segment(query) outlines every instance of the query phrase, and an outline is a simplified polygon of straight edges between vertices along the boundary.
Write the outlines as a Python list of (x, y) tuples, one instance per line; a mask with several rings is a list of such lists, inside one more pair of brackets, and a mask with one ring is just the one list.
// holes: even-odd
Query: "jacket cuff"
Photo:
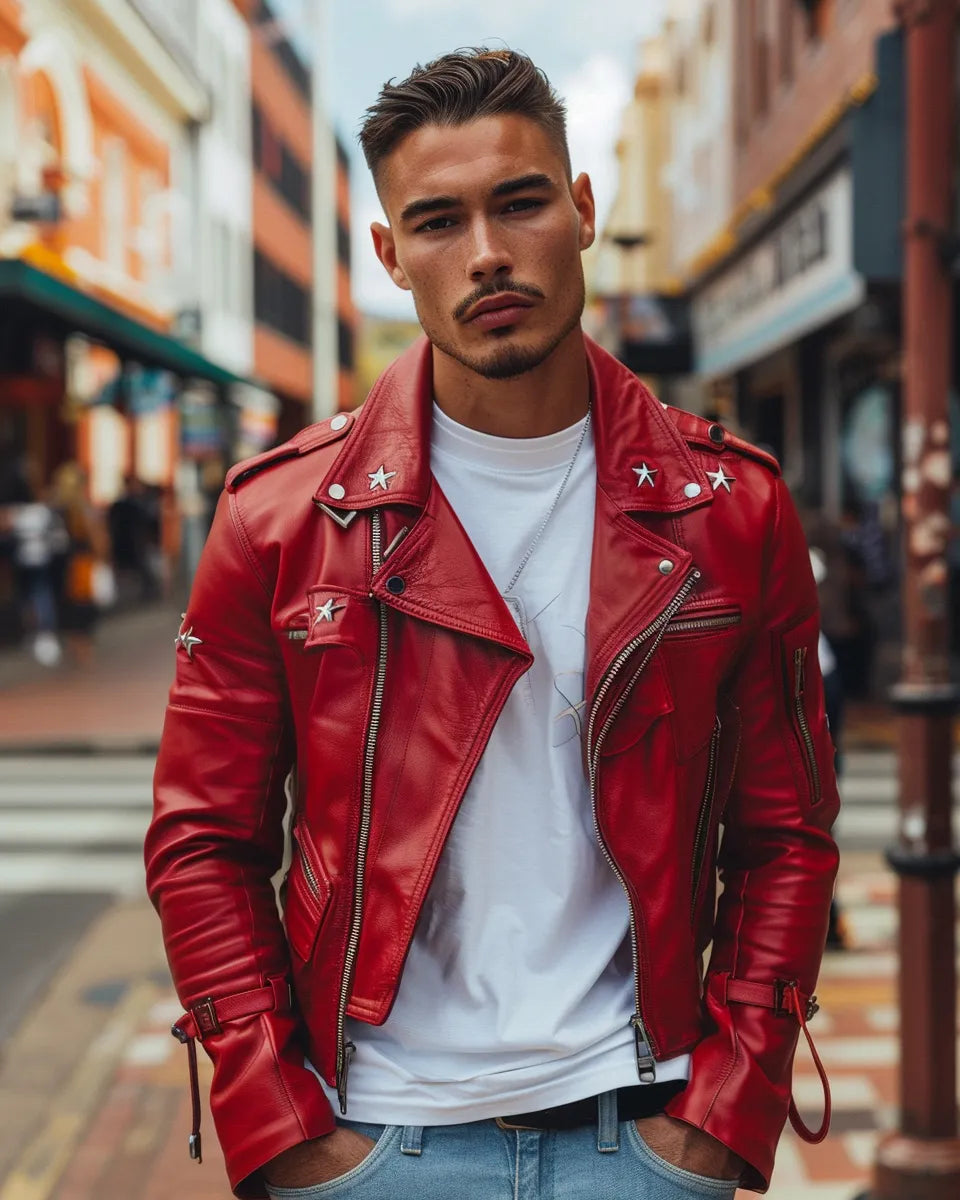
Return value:
[(204, 1044), (214, 1063), (214, 1075), (211, 1091), (211, 1109), (233, 1193), (244, 1200), (265, 1200), (267, 1193), (260, 1173), (263, 1166), (280, 1153), (302, 1142), (334, 1132), (336, 1119), (316, 1075), (307, 1066), (295, 1016), (275, 1012), (233, 1022), (222, 1036), (206, 1040)]
[(693, 1049), (691, 1075), (686, 1089), (670, 1100), (665, 1113), (703, 1130), (745, 1161), (746, 1166), (740, 1186), (760, 1192), (767, 1191), (773, 1170), (775, 1150), (787, 1118), (790, 1099), (791, 1062), (799, 1029), (794, 1017), (779, 1016), (764, 1009), (737, 1005), (730, 1007), (724, 1002), (725, 976), (711, 976), (705, 997), (712, 1032)]

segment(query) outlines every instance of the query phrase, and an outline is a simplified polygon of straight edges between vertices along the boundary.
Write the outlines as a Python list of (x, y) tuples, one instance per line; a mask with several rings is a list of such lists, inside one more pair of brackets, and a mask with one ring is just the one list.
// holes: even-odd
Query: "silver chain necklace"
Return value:
[(509, 582), (501, 593), (512, 613), (525, 639), (528, 640), (528, 626), (525, 611), (521, 597), (510, 594), (533, 554), (563, 495), (573, 471), (590, 426), (592, 411), (588, 408), (580, 435), (570, 461), (554, 498), (532, 540)]

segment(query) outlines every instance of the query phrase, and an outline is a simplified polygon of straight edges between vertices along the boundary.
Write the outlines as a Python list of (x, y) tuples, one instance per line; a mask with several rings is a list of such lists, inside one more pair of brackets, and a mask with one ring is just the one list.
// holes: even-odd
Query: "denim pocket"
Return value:
[[(649, 1169), (671, 1184), (671, 1191), (663, 1193), (663, 1200), (691, 1200), (705, 1196), (717, 1198), (734, 1197), (738, 1186), (738, 1180), (723, 1180), (697, 1174), (668, 1162), (655, 1153), (642, 1138), (633, 1120), (625, 1122), (627, 1143), (635, 1150)], [(661, 1200), (656, 1192), (651, 1192), (651, 1200)], [(677, 1187), (684, 1188), (682, 1192), (677, 1191)]]
[[(348, 1172), (331, 1180), (300, 1188), (286, 1188), (265, 1184), (269, 1196), (275, 1200), (312, 1200), (338, 1194), (340, 1188), (347, 1192), (354, 1183), (366, 1185), (371, 1177), (385, 1164), (386, 1157), (402, 1132), (402, 1127), (386, 1125), (382, 1130), (370, 1151), (364, 1159)], [(381, 1183), (376, 1194), (384, 1196), (389, 1195), (389, 1189), (385, 1189)]]

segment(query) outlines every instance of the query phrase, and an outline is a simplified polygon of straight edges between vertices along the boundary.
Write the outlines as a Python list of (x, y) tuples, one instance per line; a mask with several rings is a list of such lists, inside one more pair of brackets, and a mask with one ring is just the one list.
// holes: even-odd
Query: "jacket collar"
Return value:
[[(663, 408), (638, 378), (589, 338), (585, 338), (590, 374), (598, 485), (621, 511), (671, 513), (685, 511), (713, 501), (710, 482)], [(392, 364), (374, 386), (342, 448), (321, 481), (314, 496), (315, 502), (341, 511), (357, 511), (385, 504), (410, 504), (424, 510), (432, 487), (429, 456), (433, 401), (431, 345), (422, 337)]]

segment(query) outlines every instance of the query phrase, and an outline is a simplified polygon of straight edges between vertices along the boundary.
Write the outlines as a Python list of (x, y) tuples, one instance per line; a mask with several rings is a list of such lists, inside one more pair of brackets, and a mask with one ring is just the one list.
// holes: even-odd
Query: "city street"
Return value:
[[(204, 1118), (204, 1165), (198, 1168), (186, 1155), (189, 1120), (186, 1055), (168, 1032), (179, 1010), (167, 974), (156, 916), (144, 897), (140, 846), (149, 816), (152, 754), (135, 752), (156, 740), (178, 613), (158, 610), (119, 617), (101, 630), (99, 662), (87, 675), (66, 671), (44, 676), (9, 658), (0, 664), (6, 686), (0, 694), (0, 723), (6, 743), (0, 766), (0, 1200), (108, 1200), (127, 1195), (153, 1200), (179, 1195), (195, 1200), (227, 1200), (228, 1195), (210, 1116)], [(839, 890), (853, 948), (826, 956), (818, 990), (822, 1008), (811, 1028), (833, 1083), (834, 1130), (825, 1144), (812, 1148), (785, 1133), (770, 1197), (781, 1200), (851, 1200), (867, 1177), (878, 1132), (894, 1125), (896, 1099), (895, 884), (879, 853), (895, 830), (896, 773), (893, 752), (870, 745), (889, 737), (889, 727), (853, 721), (843, 789), (846, 806), (838, 829), (844, 852)], [(99, 728), (110, 733), (99, 753), (64, 753), (74, 714), (96, 703)], [(805, 1050), (798, 1052), (794, 1093), (808, 1122), (818, 1122), (821, 1089)], [(31, 719), (35, 754), (15, 754), (8, 730), (16, 716)]]

